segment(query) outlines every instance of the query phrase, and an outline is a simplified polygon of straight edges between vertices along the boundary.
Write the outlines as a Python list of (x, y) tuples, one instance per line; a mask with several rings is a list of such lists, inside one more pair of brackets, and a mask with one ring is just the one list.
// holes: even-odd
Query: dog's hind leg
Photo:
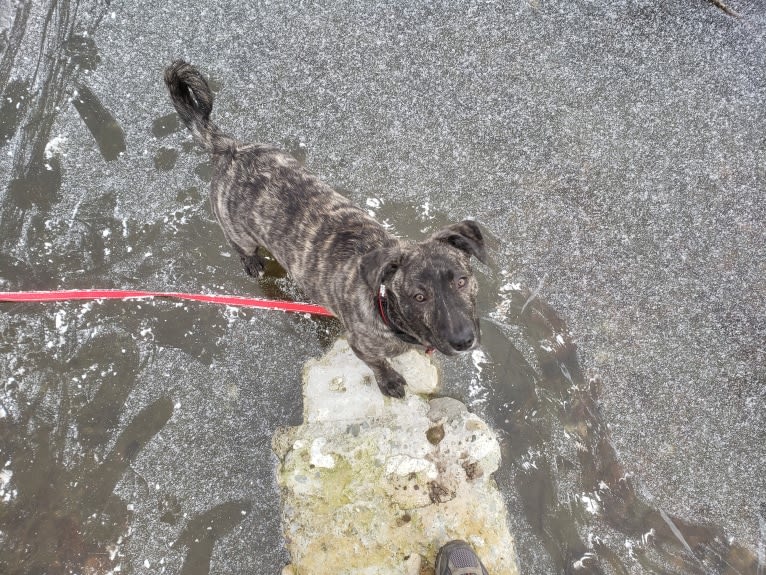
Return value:
[(239, 241), (235, 241), (232, 234), (229, 230), (230, 225), (227, 219), (222, 218), (216, 209), (216, 205), (213, 200), (213, 208), (219, 223), (226, 239), (239, 256), (245, 271), (249, 275), (253, 277), (258, 278), (262, 276), (265, 270), (266, 260), (259, 252), (261, 248), (256, 238), (243, 235), (238, 236)]
[(222, 225), (224, 235), (229, 243), (239, 256), (245, 271), (249, 276), (257, 278), (262, 277), (265, 271), (266, 263), (266, 259), (259, 253), (261, 249), (260, 245), (254, 241), (248, 241), (247, 249), (232, 239), (231, 235), (227, 232), (226, 228)]
[(259, 252), (260, 247), (256, 247), (254, 252), (248, 254), (237, 245), (232, 242), (232, 245), (237, 252), (243, 265), (245, 272), (252, 277), (258, 278), (263, 276), (265, 271), (266, 261), (264, 257)]

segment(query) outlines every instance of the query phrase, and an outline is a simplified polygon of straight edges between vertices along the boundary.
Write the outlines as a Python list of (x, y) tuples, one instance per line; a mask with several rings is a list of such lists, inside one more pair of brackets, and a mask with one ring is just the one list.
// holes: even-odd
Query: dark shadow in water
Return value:
[(27, 110), (31, 96), (28, 90), (28, 83), (21, 81), (12, 81), (6, 86), (2, 96), (2, 101), (0, 105), (0, 149), (13, 138)]
[(81, 70), (86, 70), (91, 71), (96, 69), (101, 60), (94, 38), (89, 35), (85, 35), (77, 33), (73, 33), (66, 40), (63, 47), (64, 54), (71, 59), (76, 66)]
[[(94, 70), (100, 59), (93, 37), (110, 3), (95, 0), (74, 2), (70, 0), (58, 0), (47, 3), (34, 66), (13, 67), (26, 33), (33, 2), (18, 2), (13, 23), (0, 64), (0, 91), (3, 103), (0, 109), (0, 147), (15, 137), (17, 141), (9, 184), (9, 197), (0, 207), (0, 228), (4, 231), (0, 248), (11, 253), (17, 245), (27, 212), (35, 205), (38, 214), (46, 214), (57, 199), (62, 179), (61, 168), (56, 158), (47, 158), (45, 152), (58, 111), (63, 108), (77, 81), (80, 70)], [(80, 95), (72, 101), (80, 113), (106, 159), (114, 159), (125, 147), (122, 129), (87, 86), (81, 85)], [(20, 72), (21, 77), (9, 83), (12, 71)], [(39, 86), (41, 90), (28, 94), (28, 86)]]
[(15, 204), (17, 209), (26, 211), (35, 206), (46, 213), (59, 199), (59, 192), (62, 180), (61, 166), (58, 158), (54, 157), (47, 160), (42, 156), (32, 163), (31, 161), (22, 177), (11, 179), (8, 190), (8, 204)]
[(238, 525), (250, 511), (252, 506), (249, 502), (241, 501), (232, 501), (217, 506), (189, 521), (178, 539), (172, 547), (176, 548), (183, 547), (187, 548), (187, 554), (179, 575), (207, 575), (210, 570), (210, 563), (215, 543)]
[(156, 138), (161, 138), (181, 130), (182, 126), (178, 115), (176, 112), (172, 112), (154, 120), (151, 131)]
[(25, 33), (29, 16), (32, 6), (32, 2), (18, 2), (15, 7), (15, 11), (11, 10), (10, 18), (12, 23), (10, 29), (5, 31), (0, 38), (0, 42), (2, 42), (2, 56), (0, 59), (0, 87), (5, 94), (4, 89), (8, 81)]
[(174, 167), (178, 157), (178, 151), (175, 149), (162, 147), (155, 153), (154, 160), (154, 166), (159, 171), (169, 171)]
[[(48, 356), (38, 375), (39, 385), (14, 389), (17, 403), (25, 408), (18, 416), (0, 418), (0, 450), (9, 460), (6, 470), (12, 473), (10, 484), (13, 494), (0, 509), (0, 528), (4, 535), (4, 544), (0, 550), (0, 571), (10, 575), (36, 573), (62, 574), (76, 572), (105, 572), (116, 565), (110, 552), (129, 524), (129, 515), (126, 505), (113, 494), (115, 487), (136, 456), (172, 416), (172, 402), (167, 398), (162, 398), (140, 410), (118, 435), (108, 452), (105, 447), (112, 442), (125, 398), (136, 382), (135, 376), (140, 368), (139, 354), (130, 336), (112, 333), (95, 342), (97, 348), (111, 343), (112, 349), (121, 347), (127, 351), (107, 374), (94, 383), (99, 388), (90, 401), (71, 375), (93, 360), (90, 340), (80, 343), (70, 338), (70, 353), (57, 361)], [(82, 451), (73, 456), (69, 429), (74, 425), (83, 433)], [(50, 412), (50, 401), (56, 402), (55, 415)], [(24, 345), (15, 344), (15, 353)]]
[(127, 149), (123, 130), (111, 113), (101, 102), (97, 96), (84, 83), (78, 83), (76, 95), (72, 98), (72, 102), (88, 129), (95, 139), (101, 154), (106, 161), (111, 161), (117, 159), (121, 153)]
[[(500, 366), (487, 410), (509, 439), (504, 442), (505, 458), (513, 462), (508, 479), (514, 482), (528, 522), (551, 558), (559, 573), (627, 573), (628, 567), (637, 562), (649, 573), (755, 575), (758, 568), (757, 557), (746, 548), (729, 541), (721, 529), (711, 525), (695, 524), (667, 514), (646, 501), (638, 494), (611, 444), (609, 431), (598, 401), (600, 380), (585, 378), (576, 354), (576, 346), (564, 322), (552, 307), (527, 289), (518, 288), (510, 293), (509, 323), (522, 329), (524, 341), (514, 343), (492, 324), (485, 323), (485, 348)], [(562, 502), (559, 491), (564, 488), (563, 476), (573, 474), (578, 493), (589, 493), (598, 503), (597, 519), (637, 543), (629, 551), (623, 546), (610, 549), (596, 537), (589, 545), (580, 536), (592, 520), (578, 505)], [(547, 453), (558, 427), (576, 444), (577, 459), (569, 462), (564, 456)], [(519, 344), (529, 346), (537, 367), (532, 366), (517, 348)]]

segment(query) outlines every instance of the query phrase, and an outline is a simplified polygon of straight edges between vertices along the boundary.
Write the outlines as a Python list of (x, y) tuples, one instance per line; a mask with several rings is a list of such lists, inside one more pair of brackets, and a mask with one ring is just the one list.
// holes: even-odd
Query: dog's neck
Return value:
[(380, 316), (385, 325), (389, 328), (396, 337), (408, 344), (421, 345), (425, 347), (428, 354), (433, 353), (433, 348), (422, 343), (415, 337), (402, 328), (398, 320), (396, 306), (391, 306), (391, 298), (385, 284), (381, 283), (377, 293), (377, 305)]

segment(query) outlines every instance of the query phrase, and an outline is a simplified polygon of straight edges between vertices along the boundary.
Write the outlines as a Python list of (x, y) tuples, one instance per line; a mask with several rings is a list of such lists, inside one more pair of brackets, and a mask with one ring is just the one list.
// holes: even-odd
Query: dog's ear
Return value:
[(384, 280), (396, 271), (400, 264), (402, 255), (400, 250), (397, 246), (391, 247), (383, 247), (375, 249), (365, 254), (361, 259), (360, 270), (363, 278), (372, 291), (376, 293)]
[(487, 263), (488, 258), (482, 233), (476, 222), (469, 220), (463, 220), (463, 221), (449, 226), (435, 233), (431, 236), (431, 240), (444, 242), (466, 253), (475, 257), (483, 263)]

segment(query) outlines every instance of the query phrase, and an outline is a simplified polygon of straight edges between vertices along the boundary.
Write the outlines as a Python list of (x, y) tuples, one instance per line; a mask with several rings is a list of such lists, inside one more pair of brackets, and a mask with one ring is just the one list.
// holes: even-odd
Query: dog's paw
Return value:
[(381, 392), (386, 396), (396, 398), (403, 398), (405, 395), (405, 388), (406, 382), (402, 376), (396, 372), (392, 370), (383, 377), (381, 378), (376, 378)]
[(240, 256), (245, 272), (252, 277), (258, 278), (262, 276), (265, 270), (265, 262), (261, 256), (256, 254), (251, 256)]

